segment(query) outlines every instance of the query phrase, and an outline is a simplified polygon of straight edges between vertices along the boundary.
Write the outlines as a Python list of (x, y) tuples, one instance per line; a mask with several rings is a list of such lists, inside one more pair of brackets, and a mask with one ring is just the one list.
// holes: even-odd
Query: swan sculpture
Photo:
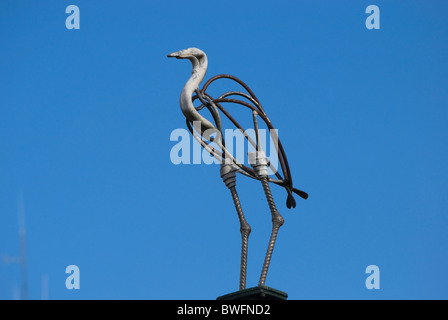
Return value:
[[(260, 145), (258, 134), (258, 116), (262, 119), (269, 129), (274, 128), (257, 98), (245, 83), (232, 75), (217, 75), (206, 82), (202, 89), (198, 89), (205, 76), (208, 65), (207, 55), (202, 50), (195, 48), (190, 48), (166, 55), (168, 58), (187, 59), (191, 61), (193, 68), (192, 74), (184, 86), (180, 96), (180, 107), (186, 119), (188, 128), (194, 137), (206, 150), (221, 162), (220, 174), (225, 184), (230, 190), (240, 222), (240, 230), (242, 238), (240, 277), (239, 290), (246, 289), (247, 254), (248, 248), (248, 240), (251, 229), (245, 218), (236, 189), (236, 172), (260, 181), (264, 190), (272, 217), (273, 226), (258, 286), (264, 286), (278, 232), (284, 221), (277, 209), (272, 196), (269, 184), (270, 182), (284, 187), (288, 195), (286, 204), (289, 209), (297, 205), (292, 194), (295, 193), (304, 199), (308, 199), (308, 194), (293, 187), (289, 166), (281, 143), (277, 136), (273, 137), (279, 158), (283, 176), (275, 169), (276, 178), (271, 178), (268, 174), (268, 167), (272, 167)], [(252, 169), (237, 161), (226, 148), (222, 132), (220, 112), (226, 116), (240, 131), (256, 150), (248, 154)], [(252, 139), (235, 119), (222, 107), (222, 103), (231, 103), (243, 106), (252, 110), (254, 128), (256, 135), (256, 142)], [(242, 86), (248, 92), (231, 91), (223, 94), (215, 100), (206, 91), (210, 84), (219, 79), (230, 79)], [(206, 107), (210, 112), (215, 123), (213, 124), (198, 112)], [(193, 102), (198, 99), (202, 103), (199, 107), (195, 107)], [(211, 146), (212, 141), (221, 151)], [(245, 100), (236, 99), (235, 96), (242, 96)], [(270, 130), (271, 135), (275, 134), (275, 130)]]

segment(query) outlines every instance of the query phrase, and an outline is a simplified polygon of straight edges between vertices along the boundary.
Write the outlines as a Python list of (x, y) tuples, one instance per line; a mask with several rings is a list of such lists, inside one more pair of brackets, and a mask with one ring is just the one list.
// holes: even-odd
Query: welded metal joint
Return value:
[(223, 181), (228, 188), (231, 188), (236, 186), (236, 172), (238, 171), (238, 167), (232, 164), (222, 163), (221, 166), (220, 171), (220, 175)]
[(263, 150), (258, 151), (248, 152), (248, 158), (249, 162), (254, 170), (256, 177), (259, 179), (263, 177), (268, 177), (268, 160)]

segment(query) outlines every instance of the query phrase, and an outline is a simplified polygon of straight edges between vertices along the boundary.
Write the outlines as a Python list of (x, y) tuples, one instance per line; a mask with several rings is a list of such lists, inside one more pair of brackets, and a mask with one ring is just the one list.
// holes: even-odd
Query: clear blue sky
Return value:
[[(191, 68), (188, 62), (166, 59), (166, 53), (194, 46), (206, 51), (210, 60), (207, 78), (220, 73), (235, 74), (251, 86), (279, 131), (290, 163), (296, 186), (311, 194), (307, 201), (297, 198), (297, 209), (286, 210), (284, 189), (273, 187), (273, 192), (286, 223), (281, 230), (266, 284), (288, 292), (290, 299), (381, 299), (448, 298), (446, 272), (448, 265), (448, 89), (447, 1), (381, 0), (361, 1), (116, 1), (45, 1), (1, 0), (0, 13), (0, 254), (18, 255), (18, 195), (22, 193), (26, 217), (30, 298), (40, 299), (42, 276), (49, 276), (49, 299), (211, 299), (238, 289), (240, 246), (239, 224), (229, 192), (220, 179), (217, 165), (173, 165), (170, 161), (170, 132), (185, 125), (177, 99)], [(270, 215), (259, 183), (239, 176), (239, 194), (252, 231), (249, 246), (248, 287), (257, 285), (270, 230)], [(0, 265), (0, 299), (11, 299), (21, 280), (17, 265)], [(65, 267), (75, 264), (81, 269), (81, 291), (68, 291), (65, 287)], [(365, 267), (374, 264), (381, 269), (381, 289), (370, 291), (365, 288)], [(381, 9), (381, 30), (367, 30), (365, 8), (372, 3)], [(67, 30), (65, 8), (74, 3), (81, 10), (81, 30)]]

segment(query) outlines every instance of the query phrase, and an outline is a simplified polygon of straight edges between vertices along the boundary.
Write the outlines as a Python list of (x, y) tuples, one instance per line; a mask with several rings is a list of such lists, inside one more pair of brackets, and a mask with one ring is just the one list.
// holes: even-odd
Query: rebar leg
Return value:
[(247, 262), (248, 246), (248, 239), (251, 231), (251, 227), (247, 222), (244, 216), (238, 196), (235, 187), (231, 187), (230, 189), (238, 215), (240, 223), (240, 230), (242, 238), (241, 254), (240, 275), (240, 283), (239, 290), (244, 290), (246, 287)]
[(237, 169), (230, 164), (221, 164), (221, 176), (224, 182), (229, 189), (231, 193), (233, 199), (240, 223), (240, 229), (242, 240), (241, 254), (240, 275), (240, 279), (239, 290), (242, 290), (246, 288), (247, 260), (248, 246), (248, 239), (251, 231), (251, 227), (247, 222), (244, 216), (243, 212), (236, 189), (236, 173)]
[(254, 171), (258, 179), (261, 181), (265, 194), (271, 213), (273, 226), (269, 242), (268, 247), (259, 282), (259, 286), (265, 285), (267, 275), (273, 252), (279, 229), (284, 223), (284, 219), (277, 210), (275, 204), (270, 188), (268, 180), (268, 173), (267, 166), (268, 162), (265, 153), (261, 150), (256, 151), (248, 153), (250, 163), (254, 169)]
[(277, 210), (270, 190), (269, 184), (266, 177), (262, 177), (261, 180), (263, 187), (268, 203), (271, 213), (273, 226), (270, 238), (266, 255), (262, 270), (261, 275), (259, 282), (259, 286), (264, 286), (266, 280), (269, 267), (273, 252), (278, 232), (280, 228), (284, 223), (284, 219)]

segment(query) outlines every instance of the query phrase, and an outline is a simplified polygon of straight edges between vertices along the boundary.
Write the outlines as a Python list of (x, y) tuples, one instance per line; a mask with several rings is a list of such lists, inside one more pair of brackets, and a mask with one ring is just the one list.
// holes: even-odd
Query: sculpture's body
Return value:
[[(305, 199), (309, 196), (304, 192), (293, 188), (288, 163), (282, 146), (277, 137), (273, 137), (277, 142), (277, 150), (284, 178), (277, 172), (275, 172), (277, 179), (269, 178), (267, 168), (271, 166), (258, 141), (258, 126), (257, 117), (261, 117), (269, 129), (275, 129), (272, 125), (258, 100), (249, 88), (240, 80), (232, 76), (226, 75), (215, 76), (206, 83), (200, 91), (199, 86), (204, 78), (208, 64), (207, 58), (204, 52), (195, 48), (191, 48), (167, 55), (179, 59), (189, 59), (193, 65), (193, 73), (183, 88), (180, 98), (180, 104), (182, 111), (186, 118), (188, 127), (193, 135), (207, 151), (217, 158), (222, 161), (220, 173), (223, 180), (230, 190), (240, 222), (240, 229), (242, 237), (240, 284), (240, 291), (246, 287), (246, 278), (248, 239), (251, 229), (244, 216), (236, 189), (236, 172), (261, 181), (272, 216), (273, 227), (259, 283), (259, 287), (265, 284), (267, 274), (278, 232), (284, 222), (283, 218), (277, 210), (270, 190), (269, 181), (284, 187), (288, 193), (287, 208), (295, 207), (296, 203), (292, 195), (293, 192)], [(241, 131), (245, 137), (255, 148), (256, 152), (249, 152), (249, 161), (253, 169), (249, 168), (243, 164), (239, 163), (225, 147), (225, 142), (223, 138), (219, 110)], [(254, 127), (257, 136), (256, 143), (249, 137), (234, 118), (222, 107), (220, 103), (235, 103), (251, 109), (253, 114)], [(205, 92), (209, 85), (214, 81), (221, 78), (233, 79), (245, 88), (248, 94), (234, 91), (223, 94), (218, 99), (214, 99)], [(212, 115), (215, 122), (215, 126), (198, 112), (204, 107), (208, 108)], [(227, 97), (234, 95), (242, 96), (252, 103)], [(206, 141), (213, 141), (223, 152), (218, 151), (209, 145)], [(192, 102), (197, 99), (201, 100), (202, 105), (196, 108)], [(213, 132), (218, 134), (212, 137)]]

